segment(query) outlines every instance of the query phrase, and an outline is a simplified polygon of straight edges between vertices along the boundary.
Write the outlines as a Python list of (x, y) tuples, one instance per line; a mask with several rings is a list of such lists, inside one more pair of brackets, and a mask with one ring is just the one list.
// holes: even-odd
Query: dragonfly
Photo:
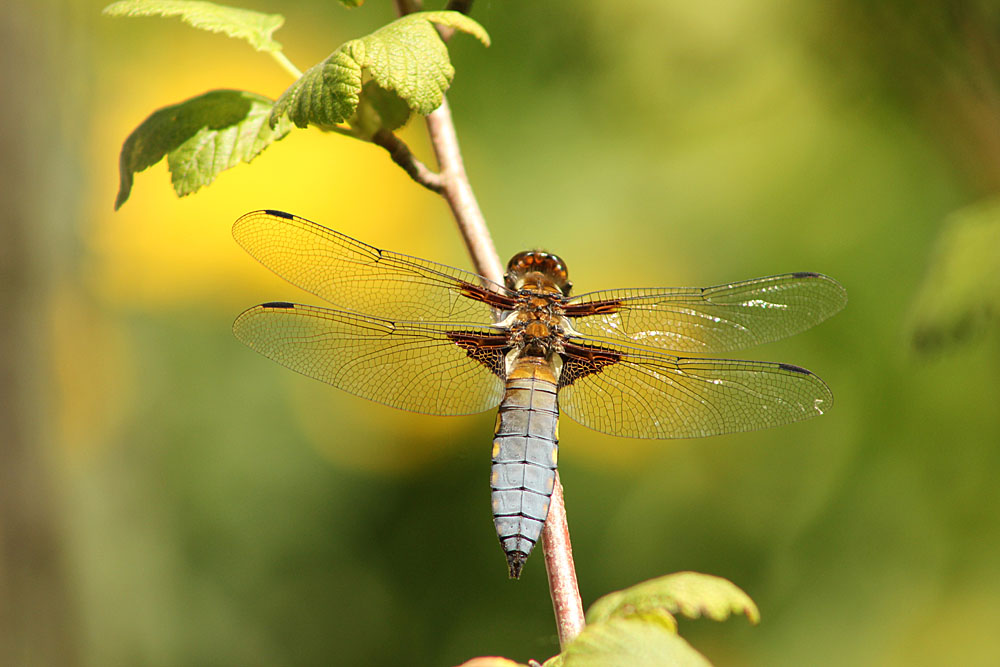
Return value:
[(556, 478), (559, 414), (564, 413), (586, 427), (615, 436), (658, 439), (701, 437), (773, 427), (821, 415), (833, 404), (832, 392), (816, 374), (793, 364), (705, 357), (788, 337), (821, 322), (846, 306), (846, 291), (835, 279), (813, 272), (789, 273), (704, 288), (648, 288), (603, 290), (572, 296), (566, 264), (556, 255), (536, 249), (518, 253), (509, 261), (502, 285), (472, 272), (371, 246), (293, 214), (263, 209), (240, 217), (233, 226), (233, 237), (249, 254), (287, 281), (336, 306), (332, 308), (285, 302), (267, 302), (244, 311), (233, 324), (235, 336), (250, 348), (291, 369), (355, 395), (403, 410), (436, 415), (467, 415), (498, 408), (492, 449), (491, 498), (494, 522), (511, 578), (517, 579), (544, 526)]

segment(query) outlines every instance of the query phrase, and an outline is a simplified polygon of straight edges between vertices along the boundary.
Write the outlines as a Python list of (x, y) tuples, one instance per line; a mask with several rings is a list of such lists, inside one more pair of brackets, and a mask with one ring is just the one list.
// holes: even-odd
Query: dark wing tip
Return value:
[(261, 308), (284, 309), (291, 309), (295, 307), (295, 304), (288, 302), (268, 302), (260, 305)]
[(261, 216), (269, 216), (273, 218), (278, 218), (286, 220), (295, 220), (296, 216), (286, 212), (272, 209), (264, 209), (249, 212), (242, 215), (233, 223), (232, 234), (239, 244), (246, 249), (253, 255), (255, 253), (247, 246), (254, 244), (247, 238), (249, 229), (252, 237), (252, 230), (259, 228), (260, 220)]
[(511, 551), (506, 554), (508, 562), (509, 576), (512, 579), (519, 579), (524, 564), (527, 559), (528, 555), (520, 551)]
[(796, 365), (784, 363), (779, 363), (779, 368), (783, 370), (797, 373), (805, 375), (814, 375), (811, 371)]
[(846, 289), (836, 280), (824, 274), (816, 272), (795, 272), (790, 274), (791, 278), (802, 280), (817, 280), (827, 283), (829, 287), (840, 294), (840, 298), (845, 305), (847, 298)]

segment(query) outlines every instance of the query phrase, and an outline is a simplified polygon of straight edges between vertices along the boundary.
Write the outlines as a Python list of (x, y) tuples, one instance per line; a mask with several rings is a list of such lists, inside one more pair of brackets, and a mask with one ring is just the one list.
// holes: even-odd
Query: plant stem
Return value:
[(542, 535), (542, 544), (549, 581), (550, 593), (555, 614), (560, 645), (562, 649), (583, 630), (585, 623), (583, 607), (575, 571), (561, 482), (557, 471), (550, 507)]
[(478, 273), (499, 284), (504, 284), (503, 269), (485, 221), (466, 174), (448, 102), (444, 97), (441, 105), (425, 118), (432, 145), (439, 165), (443, 188), (441, 192), (450, 206)]
[(281, 67), (287, 71), (294, 79), (298, 79), (302, 76), (302, 72), (280, 51), (271, 51), (270, 54), (278, 63)]
[[(448, 103), (445, 98), (440, 107), (427, 116), (426, 120), (432, 143), (441, 171), (443, 186), (441, 193), (448, 201), (478, 273), (503, 285), (503, 269), (465, 171)], [(581, 632), (584, 626), (584, 616), (573, 559), (562, 489), (557, 473), (556, 481), (542, 537), (542, 544), (560, 644), (564, 646)]]
[(383, 128), (377, 131), (372, 138), (372, 142), (382, 147), (388, 151), (392, 160), (398, 165), (403, 168), (414, 181), (436, 193), (442, 193), (444, 188), (444, 176), (435, 172), (430, 169), (414, 156), (406, 144), (391, 132)]
[[(440, 192), (448, 202), (478, 273), (499, 284), (503, 284), (503, 269), (465, 170), (447, 98), (443, 98), (441, 106), (425, 118), (432, 145), (438, 162), (442, 187)], [(542, 536), (542, 545), (560, 644), (564, 646), (581, 632), (584, 626), (584, 614), (576, 576), (561, 484), (557, 473), (549, 510)], [(420, 0), (396, 0), (397, 12), (402, 15), (421, 9)], [(449, 9), (467, 10), (472, 2), (449, 2)]]

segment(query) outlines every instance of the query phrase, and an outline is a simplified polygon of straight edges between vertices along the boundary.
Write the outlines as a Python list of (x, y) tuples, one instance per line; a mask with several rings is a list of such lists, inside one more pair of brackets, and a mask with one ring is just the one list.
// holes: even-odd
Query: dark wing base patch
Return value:
[(480, 363), (496, 376), (502, 379), (506, 376), (505, 363), (505, 358), (509, 348), (508, 339), (504, 336), (477, 335), (464, 331), (448, 332), (447, 337), (459, 347), (463, 349), (468, 357)]
[(564, 347), (564, 362), (558, 385), (560, 389), (571, 385), (577, 380), (592, 374), (601, 372), (608, 366), (618, 363), (623, 356), (620, 352), (604, 347), (593, 347), (585, 345), (566, 343)]

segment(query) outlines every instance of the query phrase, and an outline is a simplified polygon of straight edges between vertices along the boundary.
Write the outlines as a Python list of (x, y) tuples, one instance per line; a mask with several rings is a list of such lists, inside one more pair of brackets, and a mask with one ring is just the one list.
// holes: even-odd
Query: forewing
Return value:
[(460, 415), (480, 412), (498, 406), (505, 387), (501, 378), (506, 341), (502, 330), (487, 326), (455, 328), (444, 324), (392, 321), (353, 313), (288, 303), (271, 303), (257, 306), (242, 313), (233, 325), (235, 336), (251, 348), (289, 368), (353, 394), (400, 409), (436, 415)]
[(597, 344), (573, 338), (566, 343), (563, 368), (560, 378), (559, 404), (567, 415), (584, 425), (606, 434), (640, 438), (688, 438), (762, 429), (802, 420), (821, 414), (832, 405), (832, 393), (821, 379), (807, 370), (787, 364), (750, 361), (684, 358), (624, 346)]
[(394, 320), (441, 321), (487, 324), (493, 322), (493, 309), (504, 310), (513, 307), (513, 301), (506, 289), (468, 271), (376, 248), (297, 216), (278, 211), (248, 212), (233, 225), (233, 235), (237, 242), (261, 263), (290, 282), (342, 308)]
[(817, 273), (794, 273), (705, 288), (627, 289), (594, 292), (567, 299), (565, 310), (575, 330), (586, 336), (686, 353), (716, 353), (732, 351), (790, 336), (818, 324), (843, 308), (847, 300), (846, 290), (833, 279)]

